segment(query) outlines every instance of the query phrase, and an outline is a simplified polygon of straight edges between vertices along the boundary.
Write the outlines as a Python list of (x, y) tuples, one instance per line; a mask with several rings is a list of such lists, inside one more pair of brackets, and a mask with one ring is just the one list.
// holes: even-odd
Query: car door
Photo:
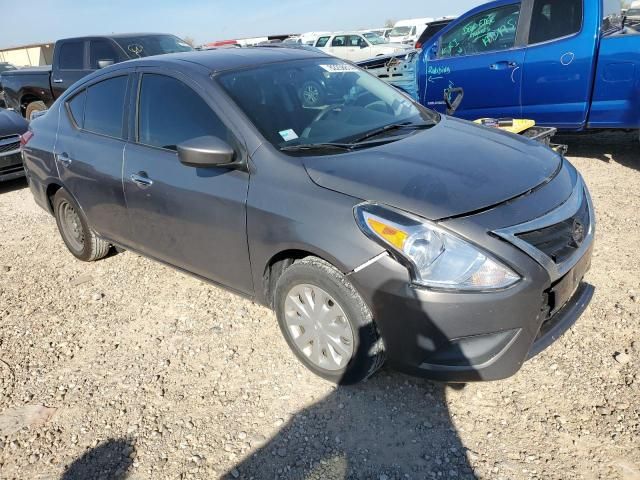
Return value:
[(56, 47), (51, 76), (52, 91), (55, 100), (74, 83), (87, 75), (86, 60), (86, 52), (87, 42), (84, 40), (68, 40), (59, 42)]
[(355, 49), (349, 44), (350, 39), (350, 35), (335, 35), (331, 41), (331, 48), (330, 53), (335, 56), (342, 59), (349, 60), (353, 60), (352, 56)]
[(422, 101), (426, 106), (445, 112), (444, 99), (445, 90), (455, 87), (462, 87), (464, 91), (464, 98), (455, 115), (469, 120), (484, 117), (520, 117), (521, 111), (522, 66), (525, 58), (525, 49), (520, 44), (519, 33), (522, 29), (520, 13), (520, 3), (514, 3), (473, 14), (458, 22), (442, 35), (437, 45), (437, 51), (428, 52), (429, 57), (426, 63), (426, 78), (422, 92)]
[(349, 38), (349, 43), (352, 47), (350, 60), (355, 61), (359, 61), (367, 59), (375, 56), (373, 49), (367, 40), (363, 36), (359, 35), (351, 35)]
[(61, 108), (58, 135), (54, 151), (59, 174), (64, 186), (78, 202), (93, 229), (104, 237), (117, 242), (125, 240), (128, 236), (128, 219), (122, 187), (122, 173), (125, 127), (124, 122), (129, 84), (129, 77), (128, 73), (119, 73), (103, 78), (83, 89), (67, 100)]
[(187, 140), (208, 135), (216, 136), (228, 142), (239, 156), (246, 156), (240, 138), (231, 131), (201, 94), (206, 95), (196, 83), (179, 73), (170, 74), (146, 69), (140, 74), (135, 141), (126, 146), (123, 181), (131, 228), (130, 247), (157, 259), (247, 294), (253, 293), (246, 233), (246, 201), (249, 183), (248, 172), (218, 167), (198, 168), (181, 164), (177, 154), (177, 145)]
[(593, 74), (596, 60), (597, 28), (601, 21), (596, 9), (587, 10), (583, 8), (583, 0), (536, 0), (531, 2), (531, 20), (523, 74), (522, 104), (524, 117), (533, 119), (540, 124), (547, 124), (563, 128), (580, 128), (586, 124), (593, 86)]

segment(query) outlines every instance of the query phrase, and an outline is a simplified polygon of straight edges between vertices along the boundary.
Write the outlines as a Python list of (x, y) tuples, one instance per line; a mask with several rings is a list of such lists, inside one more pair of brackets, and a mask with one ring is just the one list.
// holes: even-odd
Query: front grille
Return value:
[[(568, 260), (579, 248), (590, 227), (590, 219), (588, 203), (585, 195), (583, 194), (581, 205), (575, 215), (563, 221), (547, 227), (527, 232), (516, 234), (516, 236), (533, 246), (545, 254), (558, 264)], [(576, 237), (576, 228), (582, 228), (583, 235)]]
[(21, 165), (9, 165), (11, 166), (0, 167), (0, 177), (6, 175), (18, 172), (24, 172), (24, 167)]
[(20, 136), (15, 136), (4, 137), (0, 138), (0, 154), (9, 152), (14, 151), (20, 148)]
[(15, 154), (2, 156), (0, 154), (0, 174), (4, 174), (10, 172), (14, 170), (23, 168), (22, 158), (19, 152)]

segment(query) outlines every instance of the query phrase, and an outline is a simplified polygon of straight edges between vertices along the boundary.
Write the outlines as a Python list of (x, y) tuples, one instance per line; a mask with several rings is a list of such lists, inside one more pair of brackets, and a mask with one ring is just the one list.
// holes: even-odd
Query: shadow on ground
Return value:
[(106, 442), (91, 449), (67, 467), (60, 480), (85, 480), (89, 479), (98, 480), (123, 480), (127, 478), (129, 474), (129, 469), (133, 461), (132, 454), (135, 450), (134, 446), (130, 440), (124, 439), (111, 439)]
[(231, 471), (226, 473), (222, 478), (263, 479), (285, 478), (290, 479), (356, 479), (445, 478), (472, 479), (476, 478), (467, 461), (466, 452), (451, 422), (445, 399), (445, 386), (385, 371), (358, 387), (342, 387), (320, 401), (298, 413), (265, 445)]
[(626, 132), (628, 131), (602, 131), (597, 133), (561, 134), (557, 135), (554, 139), (555, 143), (567, 144), (569, 148), (568, 156), (591, 158), (603, 161), (609, 163), (612, 161), (636, 170), (640, 170), (640, 140), (638, 131)]
[[(451, 420), (446, 401), (446, 388), (464, 388), (463, 385), (449, 386), (407, 376), (384, 369), (366, 382), (353, 386), (339, 387), (323, 399), (295, 414), (276, 435), (246, 459), (224, 475), (224, 479), (294, 479), (317, 480), (434, 478), (476, 479), (467, 459), (467, 451), (461, 441)], [(372, 301), (381, 312), (390, 307), (389, 295), (395, 295), (401, 292), (409, 310), (417, 314), (423, 310), (417, 298), (411, 298), (411, 290), (406, 283), (382, 280)], [(429, 316), (423, 312), (424, 318), (413, 318), (420, 326), (420, 333), (409, 330), (402, 337), (407, 349), (414, 351), (419, 336), (428, 335), (436, 346), (449, 342)], [(391, 335), (408, 326), (392, 321)], [(464, 363), (465, 357), (449, 343), (452, 354), (459, 354)], [(366, 330), (362, 327), (358, 336), (362, 338)]]
[(0, 195), (25, 188), (27, 188), (28, 184), (25, 178), (18, 178), (20, 179), (11, 180), (3, 182), (0, 182)]

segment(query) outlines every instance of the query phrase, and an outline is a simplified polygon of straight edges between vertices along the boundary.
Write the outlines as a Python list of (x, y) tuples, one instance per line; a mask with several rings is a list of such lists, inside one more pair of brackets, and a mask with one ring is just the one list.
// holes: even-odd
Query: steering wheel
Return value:
[(381, 100), (376, 100), (364, 106), (365, 109), (367, 109), (383, 113), (389, 113), (393, 114), (394, 113), (390, 106), (385, 102)]
[(342, 108), (345, 104), (331, 104), (326, 107), (314, 118), (309, 126), (305, 128), (301, 135), (304, 138), (308, 138), (312, 126), (317, 123), (321, 121), (332, 112), (336, 111), (338, 108)]

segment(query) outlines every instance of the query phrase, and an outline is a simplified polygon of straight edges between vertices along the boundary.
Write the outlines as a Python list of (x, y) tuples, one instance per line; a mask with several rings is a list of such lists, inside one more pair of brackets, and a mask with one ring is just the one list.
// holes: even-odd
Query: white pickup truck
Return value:
[(400, 44), (388, 43), (381, 37), (373, 33), (349, 32), (340, 32), (332, 34), (320, 36), (316, 41), (314, 46), (325, 52), (337, 57), (347, 60), (354, 61), (359, 61), (379, 56), (388, 55), (393, 55), (409, 51), (413, 47)]

